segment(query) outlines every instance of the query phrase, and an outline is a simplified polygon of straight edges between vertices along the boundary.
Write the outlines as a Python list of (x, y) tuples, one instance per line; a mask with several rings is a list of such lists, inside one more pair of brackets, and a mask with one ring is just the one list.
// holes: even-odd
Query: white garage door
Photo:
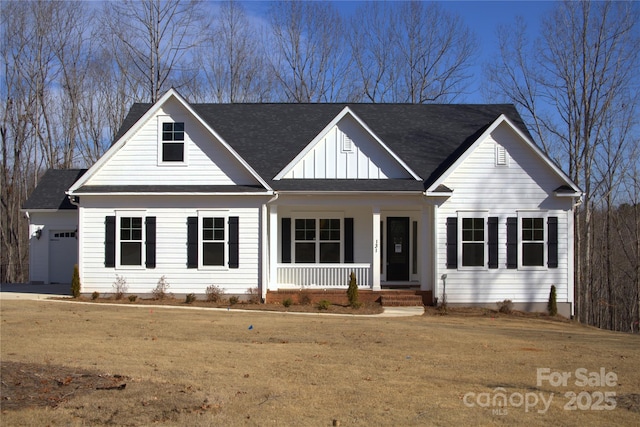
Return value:
[(49, 283), (71, 283), (74, 265), (77, 263), (77, 247), (78, 243), (75, 231), (63, 230), (53, 230), (50, 232), (49, 253)]

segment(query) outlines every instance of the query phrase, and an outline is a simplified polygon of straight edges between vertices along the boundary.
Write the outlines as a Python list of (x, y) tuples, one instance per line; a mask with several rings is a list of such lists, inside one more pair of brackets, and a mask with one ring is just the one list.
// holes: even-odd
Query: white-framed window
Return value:
[(167, 116), (160, 116), (158, 119), (158, 133), (159, 137), (158, 146), (158, 165), (179, 165), (187, 163), (186, 136), (184, 121), (176, 121)]
[(133, 268), (138, 267), (143, 268), (145, 265), (145, 250), (144, 244), (145, 228), (145, 212), (141, 211), (118, 211), (116, 214), (116, 261), (116, 266), (120, 268)]
[(488, 233), (487, 226), (487, 212), (458, 212), (458, 234), (459, 238), (458, 253), (458, 265), (462, 268), (486, 268), (488, 255), (487, 244)]
[(524, 268), (546, 268), (547, 264), (547, 212), (537, 212), (519, 211), (518, 216), (518, 265)]
[(342, 220), (339, 218), (295, 218), (293, 222), (294, 234), (293, 244), (294, 254), (293, 258), (295, 263), (340, 263), (342, 258)]
[(229, 254), (228, 253), (228, 212), (224, 211), (200, 211), (198, 221), (199, 237), (199, 266), (203, 268), (227, 268)]

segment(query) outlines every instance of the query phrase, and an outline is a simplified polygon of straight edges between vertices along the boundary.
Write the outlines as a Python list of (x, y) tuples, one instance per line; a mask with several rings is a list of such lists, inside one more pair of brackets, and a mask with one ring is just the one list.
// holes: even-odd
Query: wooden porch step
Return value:
[(421, 295), (409, 295), (405, 294), (399, 295), (387, 294), (381, 295), (381, 305), (389, 307), (408, 306), (423, 306), (423, 300)]

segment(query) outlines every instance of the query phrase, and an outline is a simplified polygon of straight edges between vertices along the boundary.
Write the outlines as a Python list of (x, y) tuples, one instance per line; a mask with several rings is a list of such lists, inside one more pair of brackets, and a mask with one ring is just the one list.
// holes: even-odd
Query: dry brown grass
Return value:
[[(1, 305), (2, 425), (261, 425), (330, 426), (335, 419), (342, 425), (637, 425), (640, 420), (640, 337), (604, 331), (565, 322), (509, 316), (433, 315), (405, 318), (326, 316), (254, 312), (186, 310), (132, 306), (91, 305), (60, 302), (2, 300)], [(493, 393), (497, 387), (504, 387), (508, 395), (534, 393), (554, 396), (546, 414), (509, 405), (504, 416), (486, 408), (465, 406), (463, 397), (469, 393)], [(573, 372), (583, 367), (596, 372), (602, 367), (618, 375), (616, 387), (576, 387), (572, 377), (567, 387), (536, 386), (536, 368)], [(611, 411), (565, 410), (565, 392), (616, 392), (617, 408)], [(5, 399), (21, 387), (20, 381), (35, 385), (16, 410)], [(58, 387), (58, 399), (43, 407), (25, 405)], [(93, 387), (91, 378), (127, 388)]]

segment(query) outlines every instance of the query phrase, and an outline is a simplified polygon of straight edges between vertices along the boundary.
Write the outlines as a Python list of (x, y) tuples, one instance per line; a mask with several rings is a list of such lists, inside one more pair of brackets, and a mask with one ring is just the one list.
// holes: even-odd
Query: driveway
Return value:
[(70, 296), (70, 284), (0, 284), (0, 299), (39, 299), (54, 296)]

